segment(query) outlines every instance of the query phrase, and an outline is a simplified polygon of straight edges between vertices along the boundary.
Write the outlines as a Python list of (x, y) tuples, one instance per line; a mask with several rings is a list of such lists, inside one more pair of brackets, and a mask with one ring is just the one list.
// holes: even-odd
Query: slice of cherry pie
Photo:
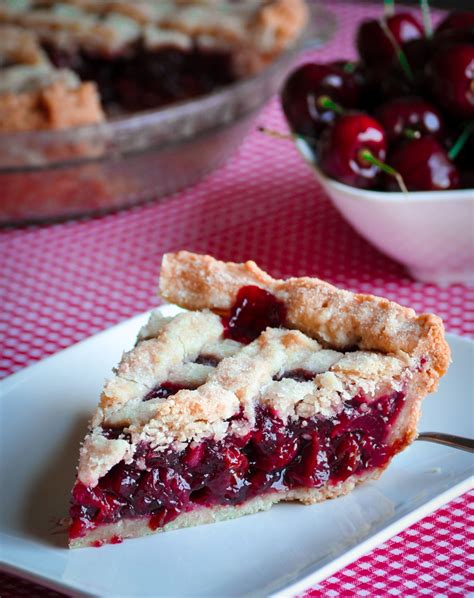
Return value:
[(384, 299), (340, 290), (312, 277), (276, 281), (250, 261), (244, 264), (223, 263), (205, 256), (184, 252), (164, 256), (159, 287), (163, 298), (189, 310), (170, 318), (155, 312), (140, 333), (135, 348), (124, 355), (112, 379), (107, 382), (82, 449), (70, 507), (70, 546), (77, 547), (117, 542), (124, 538), (228, 519), (265, 509), (282, 500), (312, 503), (348, 493), (361, 481), (378, 478), (393, 457), (416, 438), (421, 399), (435, 388), (448, 366), (450, 355), (440, 318), (429, 314), (416, 315), (414, 311)]

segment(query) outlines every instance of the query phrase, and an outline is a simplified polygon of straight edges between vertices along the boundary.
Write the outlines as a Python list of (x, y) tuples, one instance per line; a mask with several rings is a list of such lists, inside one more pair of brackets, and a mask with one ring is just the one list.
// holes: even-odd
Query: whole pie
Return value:
[(0, 3), (0, 131), (55, 128), (99, 122), (107, 115), (159, 107), (170, 103), (204, 94), (236, 80), (257, 73), (298, 39), (307, 22), (307, 12), (304, 0), (125, 0), (8, 0)]
[(387, 299), (343, 291), (315, 278), (274, 279), (250, 262), (238, 265), (183, 251), (163, 256), (159, 291), (164, 299), (186, 309), (171, 318), (154, 311), (131, 352), (125, 353), (112, 378), (105, 385), (80, 453), (77, 479), (71, 493), (70, 547), (96, 546), (146, 534), (224, 520), (267, 509), (279, 501), (298, 501), (309, 504), (346, 494), (363, 481), (378, 478), (394, 456), (415, 440), (422, 398), (434, 390), (449, 364), (450, 354), (441, 320), (432, 314), (418, 314)]

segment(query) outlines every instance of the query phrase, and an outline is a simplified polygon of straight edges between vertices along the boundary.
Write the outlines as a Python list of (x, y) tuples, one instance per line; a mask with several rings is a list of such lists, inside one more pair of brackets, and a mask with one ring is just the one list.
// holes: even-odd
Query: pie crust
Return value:
[(78, 77), (71, 70), (54, 68), (33, 32), (17, 27), (5, 26), (0, 28), (0, 132), (14, 132), (45, 129), (57, 129), (102, 122), (104, 116), (96, 86), (91, 82), (81, 83)]
[[(135, 348), (124, 355), (112, 378), (106, 383), (81, 451), (71, 513), (78, 521), (78, 513), (89, 513), (82, 528), (71, 527), (70, 546), (98, 545), (122, 538), (235, 517), (264, 509), (281, 500), (295, 500), (309, 504), (348, 493), (361, 481), (378, 478), (393, 457), (415, 439), (422, 397), (434, 390), (449, 364), (450, 355), (441, 320), (432, 314), (421, 314), (382, 298), (343, 291), (315, 278), (274, 279), (250, 262), (238, 264), (220, 262), (211, 257), (184, 252), (163, 256), (159, 293), (166, 300), (189, 310), (169, 319), (155, 312), (140, 333)], [(133, 483), (152, 473), (155, 461), (162, 463), (154, 473), (169, 483), (167, 501), (172, 488), (185, 487), (184, 479), (201, 460), (205, 451), (219, 459), (222, 450), (234, 480), (229, 491), (219, 480), (217, 490), (210, 471), (202, 484), (171, 510), (159, 507), (147, 513), (133, 507), (129, 490), (122, 506), (96, 523), (88, 502), (97, 492), (107, 504), (118, 495), (110, 494), (110, 480), (120, 468), (132, 468)], [(186, 470), (179, 486), (172, 476), (181, 466)], [(271, 476), (272, 485), (254, 485), (263, 476)], [(249, 318), (255, 328), (253, 336), (246, 338)]]

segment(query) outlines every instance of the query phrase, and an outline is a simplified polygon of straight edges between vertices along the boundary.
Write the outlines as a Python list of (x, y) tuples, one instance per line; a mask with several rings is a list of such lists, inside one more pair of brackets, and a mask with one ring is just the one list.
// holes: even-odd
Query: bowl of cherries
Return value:
[(432, 32), (429, 15), (424, 11), (423, 26), (413, 13), (395, 12), (362, 23), (357, 32), (356, 43), (360, 60), (356, 62), (342, 60), (326, 64), (306, 63), (290, 74), (281, 92), (281, 104), (299, 150), (311, 164), (317, 178), (339, 210), (358, 232), (386, 254), (404, 264), (416, 279), (443, 284), (474, 281), (474, 12), (449, 13)]

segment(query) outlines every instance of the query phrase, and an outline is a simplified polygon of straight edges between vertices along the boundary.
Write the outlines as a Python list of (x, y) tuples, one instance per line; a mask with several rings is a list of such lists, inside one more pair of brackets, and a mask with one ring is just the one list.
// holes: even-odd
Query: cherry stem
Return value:
[(469, 122), (460, 135), (448, 153), (448, 155), (451, 160), (455, 160), (469, 138), (471, 134), (474, 130), (474, 121)]
[(406, 138), (411, 139), (419, 139), (421, 136), (420, 132), (414, 129), (408, 128), (407, 128), (403, 130), (403, 134)]
[(392, 45), (397, 55), (398, 60), (406, 76), (410, 81), (414, 81), (414, 76), (411, 68), (405, 53), (401, 48), (392, 33), (388, 27), (385, 19), (381, 19), (380, 22), (381, 26)]
[(327, 95), (324, 95), (317, 98), (317, 104), (321, 107), (326, 109), (333, 110), (335, 113), (343, 115), (346, 112), (343, 107), (335, 102)]
[(420, 3), (425, 34), (426, 38), (431, 38), (433, 33), (430, 9), (428, 0), (420, 0)]
[(343, 71), (348, 74), (352, 74), (355, 72), (356, 68), (356, 63), (348, 61), (348, 62), (345, 63), (343, 67)]
[(310, 144), (316, 142), (315, 138), (310, 136), (306, 136), (298, 134), (288, 133), (284, 133), (271, 129), (261, 126), (257, 126), (257, 131), (262, 133), (270, 137), (285, 141), (290, 141), (294, 142), (296, 138), (297, 139), (301, 139)]
[(385, 16), (390, 17), (388, 16), (393, 16), (395, 11), (394, 0), (384, 0), (384, 12)]
[(362, 160), (375, 165), (381, 169), (385, 173), (396, 178), (400, 188), (404, 193), (408, 193), (408, 191), (402, 177), (399, 172), (387, 164), (383, 162), (374, 156), (371, 151), (366, 149), (362, 149), (359, 154), (359, 155)]
[(260, 132), (270, 137), (276, 138), (281, 140), (292, 141), (294, 140), (294, 136), (291, 134), (282, 133), (262, 126), (258, 126), (257, 129)]

